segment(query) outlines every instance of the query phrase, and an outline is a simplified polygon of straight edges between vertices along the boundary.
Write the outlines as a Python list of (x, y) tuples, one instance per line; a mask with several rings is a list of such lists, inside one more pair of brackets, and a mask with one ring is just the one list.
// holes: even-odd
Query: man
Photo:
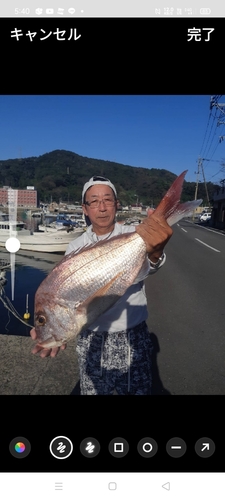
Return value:
[[(136, 278), (135, 282), (116, 303), (91, 325), (88, 330), (81, 332), (77, 341), (77, 350), (80, 373), (80, 379), (81, 395), (111, 394), (115, 391), (119, 394), (131, 394), (142, 395), (151, 394), (152, 375), (151, 370), (151, 358), (152, 344), (146, 321), (148, 315), (143, 274), (140, 279)], [(126, 226), (115, 222), (118, 201), (115, 187), (110, 180), (100, 176), (94, 176), (84, 185), (82, 195), (82, 208), (85, 215), (91, 222), (85, 233), (69, 244), (65, 254), (103, 239), (108, 238), (124, 233), (136, 231), (145, 241), (147, 253), (147, 267), (146, 276), (157, 271), (165, 262), (164, 248), (172, 234), (172, 230), (163, 217), (154, 217), (154, 213), (138, 226)], [(61, 350), (65, 349), (65, 345), (60, 348), (44, 349), (36, 345), (32, 352), (36, 354), (40, 352), (41, 357), (50, 356), (54, 357)], [(31, 336), (35, 340), (35, 331), (31, 330)]]

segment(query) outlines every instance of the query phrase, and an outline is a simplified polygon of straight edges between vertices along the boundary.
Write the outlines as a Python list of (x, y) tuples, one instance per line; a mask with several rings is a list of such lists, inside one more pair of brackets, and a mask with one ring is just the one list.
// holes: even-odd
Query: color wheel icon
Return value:
[(19, 459), (24, 458), (29, 455), (29, 454), (31, 450), (31, 445), (29, 441), (25, 438), (20, 436), (15, 438), (10, 442), (9, 446), (9, 450), (12, 456)]

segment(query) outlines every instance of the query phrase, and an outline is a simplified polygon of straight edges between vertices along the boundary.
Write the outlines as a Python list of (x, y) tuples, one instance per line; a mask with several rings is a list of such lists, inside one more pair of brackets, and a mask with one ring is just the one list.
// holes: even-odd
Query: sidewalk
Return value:
[[(76, 345), (76, 339), (72, 340), (67, 346), (66, 350), (61, 352), (54, 358), (41, 358), (37, 355), (33, 355), (31, 351), (35, 344), (33, 340), (29, 337), (6, 335), (0, 335), (0, 395), (70, 395), (74, 389), (79, 380), (78, 366), (75, 349)], [(74, 394), (78, 394), (75, 390)]]
[(192, 222), (192, 223), (201, 227), (205, 227), (210, 229), (214, 231), (225, 235), (225, 229), (223, 229), (217, 228), (211, 225), (210, 226), (210, 222), (205, 222), (193, 221), (189, 219), (187, 219), (188, 222)]

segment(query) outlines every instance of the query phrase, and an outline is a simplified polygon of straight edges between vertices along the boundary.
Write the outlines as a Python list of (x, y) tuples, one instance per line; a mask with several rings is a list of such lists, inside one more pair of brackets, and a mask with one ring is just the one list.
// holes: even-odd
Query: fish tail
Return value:
[(169, 226), (172, 226), (184, 217), (189, 217), (193, 215), (195, 209), (201, 204), (203, 200), (202, 199), (198, 199), (198, 200), (189, 201), (182, 204), (179, 204), (175, 211), (167, 218), (167, 222)]
[(182, 204), (180, 204), (180, 199), (182, 191), (183, 186), (184, 178), (188, 170), (184, 170), (175, 180), (153, 213), (157, 215), (164, 216), (167, 221), (167, 223), (171, 226), (177, 222), (185, 216), (189, 216), (192, 215), (194, 210), (202, 203), (202, 199), (190, 201)]
[(175, 211), (179, 204), (183, 186), (184, 178), (187, 172), (187, 170), (186, 170), (180, 174), (175, 180), (161, 201), (157, 207), (154, 213), (155, 214), (164, 216), (166, 219)]

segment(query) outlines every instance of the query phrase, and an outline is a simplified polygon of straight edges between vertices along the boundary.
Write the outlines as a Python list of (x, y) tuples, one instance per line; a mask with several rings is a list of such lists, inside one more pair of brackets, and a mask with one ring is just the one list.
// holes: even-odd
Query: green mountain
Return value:
[[(113, 162), (84, 157), (72, 152), (63, 150), (56, 150), (37, 157), (17, 159), (12, 159), (0, 161), (0, 187), (6, 185), (15, 188), (24, 189), (28, 184), (36, 187), (40, 200), (47, 203), (51, 201), (59, 202), (61, 200), (71, 204), (75, 202), (81, 203), (81, 194), (83, 185), (88, 179), (94, 175), (101, 175), (110, 179), (116, 187), (119, 199), (122, 205), (133, 204), (137, 202), (137, 200), (145, 205), (151, 205), (156, 206), (162, 198), (176, 177), (176, 175), (167, 170), (154, 168), (150, 169), (129, 166)], [(184, 186), (182, 196), (182, 201), (194, 200), (195, 194), (195, 183), (184, 181)], [(198, 198), (203, 198), (203, 204), (207, 206), (207, 198), (204, 184), (200, 183), (198, 189)], [(217, 186), (210, 182), (206, 185), (211, 199), (217, 187)]]

